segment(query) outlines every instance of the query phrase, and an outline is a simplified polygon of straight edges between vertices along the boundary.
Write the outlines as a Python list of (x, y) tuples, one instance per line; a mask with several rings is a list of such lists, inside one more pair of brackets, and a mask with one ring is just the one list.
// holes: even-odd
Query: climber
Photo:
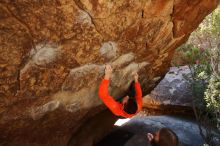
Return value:
[(178, 137), (171, 129), (167, 128), (161, 128), (161, 129), (154, 133), (155, 134), (149, 133), (148, 132), (147, 137), (149, 141), (150, 141), (153, 146), (179, 146), (179, 142)]
[(111, 112), (117, 116), (120, 116), (125, 118), (129, 118), (133, 116), (139, 112), (142, 108), (142, 91), (140, 85), (140, 84), (138, 81), (138, 77), (139, 77), (137, 73), (134, 74), (134, 81), (131, 85), (129, 90), (129, 94), (124, 97), (123, 96), (122, 102), (117, 102), (119, 101), (114, 100), (114, 98), (109, 95), (108, 91), (108, 87), (109, 85), (112, 72), (112, 69), (110, 65), (106, 65), (104, 79), (102, 79), (99, 89), (99, 93), (98, 91), (99, 96), (104, 103), (111, 111)]

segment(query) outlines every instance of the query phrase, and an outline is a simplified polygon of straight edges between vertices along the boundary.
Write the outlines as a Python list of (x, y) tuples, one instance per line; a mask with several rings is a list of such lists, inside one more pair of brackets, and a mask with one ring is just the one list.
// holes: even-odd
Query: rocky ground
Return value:
[[(115, 127), (115, 129), (101, 141), (95, 146), (148, 146), (148, 143), (146, 139), (146, 135), (145, 134), (149, 132), (154, 132), (161, 128), (166, 127), (171, 129), (176, 133), (178, 137), (180, 142), (180, 146), (201, 146), (205, 143), (201, 136), (200, 136), (198, 127), (196, 123), (193, 119), (186, 118), (182, 118), (171, 116), (146, 116), (145, 117), (143, 113), (138, 116), (132, 119), (131, 120), (120, 127)], [(216, 137), (214, 137), (213, 146), (219, 146), (220, 144), (220, 135), (216, 133), (213, 131), (216, 135)]]

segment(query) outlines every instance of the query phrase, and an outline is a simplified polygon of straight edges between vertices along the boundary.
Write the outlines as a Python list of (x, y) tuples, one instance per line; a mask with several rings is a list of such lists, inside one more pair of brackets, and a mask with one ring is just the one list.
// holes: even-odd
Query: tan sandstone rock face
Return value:
[(111, 63), (114, 69), (110, 91), (113, 96), (118, 97), (124, 93), (132, 80), (131, 73), (135, 70), (139, 72), (141, 83), (144, 93), (149, 92), (156, 84), (159, 78), (163, 76), (167, 70), (175, 48), (184, 42), (192, 31), (196, 28), (203, 18), (217, 6), (218, 0), (100, 0), (1, 0), (0, 3), (0, 145), (21, 145), (42, 146), (46, 145), (61, 146), (66, 145), (69, 139), (85, 120), (101, 110), (98, 107), (102, 104), (97, 95), (98, 86), (103, 75), (104, 68), (104, 64)]

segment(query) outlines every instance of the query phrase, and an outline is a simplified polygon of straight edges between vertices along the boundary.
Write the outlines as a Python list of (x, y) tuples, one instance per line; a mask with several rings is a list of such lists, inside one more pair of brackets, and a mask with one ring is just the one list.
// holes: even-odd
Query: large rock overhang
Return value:
[(112, 64), (114, 71), (110, 88), (110, 93), (115, 97), (120, 97), (127, 89), (132, 79), (131, 74), (134, 70), (138, 71), (140, 75), (140, 79), (144, 94), (148, 93), (158, 82), (159, 79), (164, 76), (170, 65), (173, 53), (178, 46), (185, 42), (190, 34), (199, 24), (204, 18), (208, 14), (217, 6), (219, 0), (144, 0), (140, 1), (124, 0), (110, 1), (94, 0), (41, 0), (37, 1), (29, 0), (19, 0), (13, 1), (1, 0), (0, 5), (0, 124), (0, 143), (4, 145), (55, 145), (60, 146), (66, 144), (74, 131), (76, 131), (85, 120), (102, 110), (102, 104), (97, 95), (98, 86), (103, 75), (104, 64)]

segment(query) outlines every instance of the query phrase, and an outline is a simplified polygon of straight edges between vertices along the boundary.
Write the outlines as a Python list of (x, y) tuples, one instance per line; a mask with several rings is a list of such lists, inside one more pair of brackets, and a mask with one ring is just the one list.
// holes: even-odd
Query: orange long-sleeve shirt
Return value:
[(103, 79), (100, 85), (98, 94), (100, 98), (104, 103), (112, 112), (113, 113), (118, 116), (123, 116), (121, 117), (129, 118), (133, 116), (139, 112), (142, 108), (142, 91), (139, 82), (135, 82), (135, 97), (137, 104), (137, 108), (138, 106), (137, 112), (134, 114), (129, 114), (124, 111), (122, 107), (123, 105), (119, 102), (115, 101), (113, 97), (109, 95), (108, 91), (108, 87), (110, 82), (109, 80)]

